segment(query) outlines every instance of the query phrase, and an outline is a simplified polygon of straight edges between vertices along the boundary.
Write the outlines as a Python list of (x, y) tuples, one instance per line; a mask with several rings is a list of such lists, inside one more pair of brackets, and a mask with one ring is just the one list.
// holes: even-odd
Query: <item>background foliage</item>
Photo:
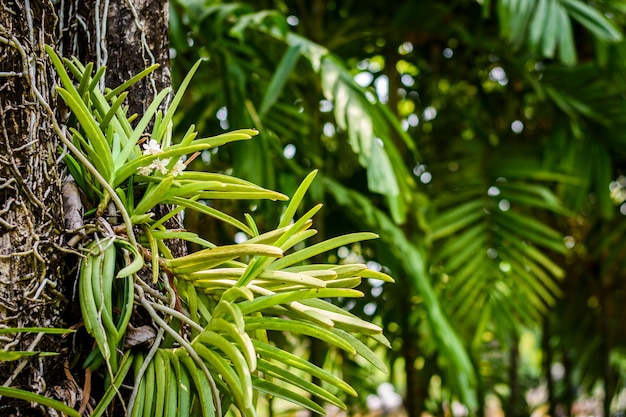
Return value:
[[(383, 325), (393, 347), (385, 356), (392, 370), (390, 378), (403, 393), (410, 416), (427, 409), (437, 414), (455, 399), (480, 413), (488, 398), (499, 398), (508, 415), (526, 414), (538, 404), (528, 403), (523, 394), (542, 385), (549, 395), (545, 402), (553, 415), (556, 406), (568, 409), (576, 397), (600, 385), (606, 393), (604, 408), (608, 416), (611, 401), (623, 386), (623, 274), (624, 163), (625, 77), (623, 29), (626, 7), (623, 1), (544, 0), (355, 2), (349, 1), (262, 1), (246, 3), (173, 0), (171, 30), (174, 77), (180, 79), (198, 58), (204, 58), (176, 124), (183, 126), (199, 119), (198, 130), (208, 132), (255, 126), (261, 131), (258, 141), (206, 152), (195, 162), (254, 181), (265, 187), (289, 193), (310, 168), (319, 168), (322, 180), (312, 186), (311, 199), (326, 203), (319, 235), (328, 237), (354, 230), (375, 230), (381, 241), (342, 248), (322, 261), (354, 258), (391, 273), (398, 281), (383, 292), (374, 284), (362, 284), (368, 297), (358, 302), (346, 302), (344, 308)], [(336, 363), (364, 400), (384, 377), (364, 378), (370, 368), (332, 355), (326, 358), (311, 344), (311, 359)], [(232, 231), (197, 222), (190, 215), (186, 222), (203, 236), (233, 242)], [(273, 208), (264, 203), (234, 207), (227, 201), (228, 208), (273, 217)]]

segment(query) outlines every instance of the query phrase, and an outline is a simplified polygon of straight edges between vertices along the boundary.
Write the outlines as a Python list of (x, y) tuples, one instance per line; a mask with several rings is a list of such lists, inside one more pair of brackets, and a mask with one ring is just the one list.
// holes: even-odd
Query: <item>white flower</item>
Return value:
[(152, 166), (154, 170), (162, 172), (161, 173), (161, 174), (166, 175), (168, 170), (167, 167), (169, 163), (171, 158), (167, 158), (162, 160), (158, 158), (154, 159), (151, 165)]
[(182, 174), (182, 172), (186, 167), (182, 158), (177, 161), (177, 162), (171, 170), (171, 174), (175, 177)]
[(152, 172), (154, 168), (152, 164), (150, 165), (138, 168), (138, 172), (140, 175), (149, 176)]
[(143, 155), (157, 155), (163, 152), (159, 144), (156, 140), (152, 139), (147, 143), (145, 143), (141, 146), (144, 148)]

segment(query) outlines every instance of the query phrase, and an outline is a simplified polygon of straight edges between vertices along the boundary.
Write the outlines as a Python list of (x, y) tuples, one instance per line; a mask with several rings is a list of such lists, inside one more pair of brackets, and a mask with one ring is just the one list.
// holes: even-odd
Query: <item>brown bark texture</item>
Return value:
[[(62, 57), (77, 56), (83, 63), (94, 62), (96, 69), (105, 65), (108, 70), (101, 86), (115, 87), (155, 62), (161, 65), (152, 75), (131, 88), (129, 98), (130, 113), (143, 114), (157, 92), (170, 85), (167, 0), (101, 0), (81, 1), (3, 0), (0, 11), (0, 327), (80, 327), (78, 300), (75, 293), (77, 250), (68, 244), (80, 226), (81, 217), (71, 216), (70, 211), (80, 212), (80, 204), (66, 205), (64, 214), (62, 189), (68, 189), (67, 171), (62, 162), (60, 142), (52, 126), (53, 112), (63, 130), (64, 112), (53, 91), (57, 81), (51, 64), (43, 49), (44, 43), (53, 46)], [(75, 341), (82, 331), (73, 336), (66, 337), (27, 333), (0, 335), (0, 349), (60, 352), (60, 356), (5, 362), (0, 362), (0, 385), (12, 386), (58, 399), (77, 409), (83, 397), (84, 371), (71, 361), (80, 353), (81, 343)], [(58, 415), (55, 411), (22, 401), (0, 398), (0, 416), (25, 415)], [(173, 249), (174, 254), (185, 253), (184, 245)], [(102, 393), (91, 391), (92, 397), (99, 398)]]
[(100, 85), (115, 88), (139, 72), (155, 63), (161, 65), (158, 69), (130, 89), (129, 98), (130, 114), (136, 113), (142, 116), (158, 92), (171, 84), (169, 64), (169, 43), (168, 30), (169, 8), (167, 0), (76, 0), (72, 1), (65, 0), (58, 2), (58, 30), (60, 34), (58, 48), (62, 56), (69, 57), (74, 56), (84, 63), (93, 62), (95, 70), (106, 65), (107, 71)]
[[(0, 231), (0, 326), (12, 328), (33, 327), (65, 327), (61, 315), (67, 303), (65, 292), (67, 271), (64, 266), (64, 253), (61, 249), (64, 237), (64, 224), (61, 191), (61, 168), (57, 163), (59, 147), (43, 102), (53, 102), (54, 77), (43, 48), (44, 43), (53, 43), (55, 13), (50, 3), (37, 1), (3, 1), (0, 11)], [(0, 383), (59, 398), (73, 395), (75, 390), (66, 391), (67, 382), (63, 372), (63, 363), (57, 359), (36, 358), (0, 363)], [(59, 336), (46, 336), (35, 333), (19, 333), (0, 336), (0, 348), (4, 350), (43, 351), (59, 351)], [(0, 402), (0, 415), (21, 414), (20, 403), (2, 398)]]

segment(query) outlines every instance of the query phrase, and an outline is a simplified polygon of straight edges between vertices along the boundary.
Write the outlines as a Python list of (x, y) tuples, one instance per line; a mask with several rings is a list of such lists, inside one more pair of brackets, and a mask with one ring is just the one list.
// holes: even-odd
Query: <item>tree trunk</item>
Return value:
[(523, 416), (521, 402), (523, 399), (520, 392), (519, 371), (519, 339), (518, 335), (514, 333), (512, 336), (511, 345), (511, 349), (509, 353), (509, 368), (508, 373), (510, 393), (510, 397), (505, 411), (505, 415), (510, 416)]
[(143, 114), (158, 92), (171, 84), (169, 60), (169, 8), (167, 0), (79, 0), (69, 1), (65, 0), (58, 3), (59, 27), (60, 36), (58, 46), (60, 53), (66, 57), (76, 56), (83, 63), (94, 62), (94, 69), (106, 65), (107, 71), (101, 82), (100, 87), (106, 86), (114, 88), (144, 69), (156, 63), (161, 67), (131, 88), (129, 96), (129, 114)]
[[(110, 0), (74, 1), (60, 0), (54, 3), (38, 0), (5, 0), (0, 11), (0, 120), (2, 124), (0, 150), (0, 322), (2, 327), (68, 327), (77, 324), (78, 301), (74, 294), (76, 255), (68, 244), (73, 230), (81, 221), (68, 223), (64, 215), (62, 192), (66, 172), (60, 160), (59, 141), (52, 126), (52, 113), (62, 123), (65, 112), (58, 107), (54, 93), (55, 75), (43, 48), (44, 44), (52, 45), (63, 56), (77, 56), (82, 63), (94, 62), (96, 68), (107, 65), (107, 73), (100, 86), (115, 87), (155, 62), (161, 67), (130, 90), (128, 101), (131, 113), (143, 114), (157, 92), (170, 85), (167, 0)], [(72, 337), (46, 336), (35, 333), (20, 333), (0, 338), (0, 350), (60, 351), (60, 356), (0, 363), (1, 384), (53, 397), (77, 409), (82, 397), (83, 369), (70, 370), (68, 363), (76, 348)], [(34, 411), (30, 403), (4, 398), (0, 400), (0, 415), (57, 414), (50, 410)], [(176, 257), (185, 252), (185, 246), (181, 244), (172, 249)], [(91, 396), (99, 398), (103, 393), (91, 391)]]
[[(416, 368), (416, 362), (419, 356), (418, 344), (419, 340), (419, 333), (418, 326), (410, 321), (412, 306), (410, 302), (410, 297), (401, 297), (399, 302), (402, 313), (402, 355), (404, 359), (404, 363), (406, 379), (406, 391), (404, 401), (404, 406), (409, 417), (420, 417), (424, 409), (424, 401), (427, 397), (428, 393), (428, 386), (430, 378), (426, 369), (429, 363), (425, 363), (422, 372)], [(405, 294), (410, 294), (411, 290), (407, 284), (409, 280), (404, 280), (397, 285), (404, 285)]]
[[(70, 2), (60, 1), (58, 11), (60, 36), (58, 46), (60, 53), (66, 57), (76, 57), (83, 63), (94, 62), (94, 71), (105, 65), (107, 70), (99, 88), (114, 88), (155, 63), (160, 67), (130, 88), (127, 103), (129, 107), (129, 115), (134, 114), (143, 115), (158, 93), (171, 85), (171, 75), (169, 57), (169, 4), (167, 0), (75, 0)], [(174, 256), (179, 258), (188, 252), (183, 241), (171, 239), (166, 243)], [(182, 227), (182, 217), (178, 216), (165, 223), (165, 227), (176, 228)], [(155, 209), (157, 217), (165, 214), (169, 208), (160, 206)], [(168, 99), (162, 107), (167, 107)]]
[(557, 400), (554, 388), (554, 383), (552, 378), (551, 369), (553, 361), (553, 353), (550, 341), (552, 336), (550, 321), (550, 316), (549, 314), (544, 318), (543, 327), (542, 346), (542, 350), (545, 356), (543, 363), (545, 375), (547, 393), (548, 395), (548, 404), (549, 406), (548, 413), (551, 417), (556, 415), (556, 410)]
[[(54, 76), (43, 48), (44, 43), (53, 43), (55, 15), (50, 2), (18, 0), (4, 1), (0, 14), (0, 118), (1, 127), (0, 184), (0, 322), (3, 327), (15, 328), (32, 327), (66, 327), (61, 315), (68, 302), (67, 290), (71, 288), (71, 276), (64, 264), (64, 226), (61, 190), (61, 168), (57, 164), (59, 143), (53, 132), (50, 117), (42, 103), (47, 102), (54, 106), (53, 90)], [(54, 359), (39, 358), (0, 363), (0, 384), (17, 387), (40, 394), (54, 395), (72, 405), (75, 400), (76, 387), (63, 374), (64, 355)], [(0, 337), (0, 350), (58, 351), (60, 337), (31, 333), (19, 333)], [(12, 401), (6, 398), (1, 401), (2, 406), (1, 415), (10, 415), (31, 406), (24, 402)]]

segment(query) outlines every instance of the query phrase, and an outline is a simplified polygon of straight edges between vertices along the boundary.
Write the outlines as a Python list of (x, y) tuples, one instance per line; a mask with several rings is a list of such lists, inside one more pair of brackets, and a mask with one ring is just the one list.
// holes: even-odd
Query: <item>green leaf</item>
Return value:
[[(206, 359), (214, 359), (207, 361), (210, 366), (215, 367), (225, 379), (229, 386), (236, 386), (240, 391), (242, 395), (240, 399), (240, 403), (243, 408), (249, 408), (252, 404), (252, 394), (251, 371), (248, 367), (248, 362), (241, 352), (237, 349), (235, 345), (219, 334), (209, 330), (204, 330), (196, 339), (192, 344), (198, 353)], [(212, 346), (220, 350), (227, 356), (231, 363), (230, 365), (225, 361), (215, 361), (218, 355), (210, 350), (208, 346)], [(222, 363), (223, 367), (220, 370), (218, 363)], [(206, 350), (197, 344), (200, 343), (206, 348)], [(234, 367), (236, 374), (232, 372), (232, 367)], [(226, 371), (225, 368), (231, 369), (231, 371)]]
[(164, 201), (165, 204), (172, 204), (181, 207), (188, 208), (217, 219), (225, 223), (235, 227), (250, 236), (254, 235), (248, 226), (236, 219), (216, 209), (189, 199), (177, 197), (171, 197)]
[(44, 352), (22, 351), (0, 351), (0, 362), (5, 361), (9, 361), (16, 360), (28, 357), (37, 356), (43, 357), (56, 356), (60, 353), (52, 352)]
[(549, 15), (549, 3), (553, 3), (557, 0), (539, 0), (534, 13), (529, 29), (529, 44), (532, 50), (539, 51), (539, 46), (542, 36), (547, 40), (547, 37), (545, 33), (546, 25)]
[(266, 114), (279, 97), (289, 76), (296, 64), (300, 55), (300, 45), (292, 45), (286, 51), (278, 65), (267, 88), (260, 105), (259, 116), (262, 117)]
[(104, 134), (83, 102), (81, 98), (64, 89), (57, 87), (57, 91), (77, 118), (85, 132), (89, 142), (93, 147), (96, 153), (102, 158), (103, 162), (98, 168), (103, 177), (108, 180), (111, 178), (111, 174), (113, 167), (111, 152)]
[(376, 368), (385, 374), (388, 373), (387, 367), (377, 354), (376, 354), (366, 345), (355, 337), (349, 333), (343, 330), (334, 327), (331, 331), (351, 344), (355, 350), (357, 354), (361, 356), (369, 362)]
[[(158, 157), (162, 159), (166, 158), (177, 157), (218, 146), (234, 141), (250, 139), (259, 132), (249, 129), (242, 129), (240, 130), (227, 133), (208, 138), (198, 139), (194, 140), (191, 145), (173, 145), (164, 150)], [(111, 185), (115, 188), (130, 177), (132, 175), (136, 174), (139, 168), (150, 165), (155, 157), (155, 155), (144, 155), (133, 160), (127, 164), (117, 169), (113, 175), (113, 180)]]
[(278, 248), (269, 245), (249, 244), (228, 245), (206, 249), (175, 259), (163, 259), (167, 266), (177, 273), (183, 274), (187, 274), (205, 269), (208, 269), (241, 256), (260, 255), (272, 257), (281, 257), (283, 252)]
[(257, 366), (257, 358), (255, 349), (250, 338), (246, 332), (245, 334), (245, 323), (241, 314), (237, 317), (232, 319), (237, 323), (232, 323), (214, 315), (211, 321), (207, 327), (207, 329), (226, 334), (238, 345), (245, 358), (250, 371), (255, 371)]
[(249, 316), (246, 320), (246, 331), (259, 329), (279, 331), (285, 331), (293, 333), (302, 334), (317, 338), (342, 349), (350, 353), (355, 353), (355, 349), (346, 338), (339, 336), (327, 329), (311, 323), (299, 321), (282, 319), (270, 317), (264, 317), (258, 318)]
[(148, 187), (148, 188), (141, 201), (136, 206), (132, 212), (132, 216), (140, 216), (146, 214), (151, 209), (162, 202), (165, 198), (164, 197), (173, 185), (174, 178), (171, 176), (166, 177), (155, 186)]
[(566, 65), (574, 65), (577, 60), (576, 48), (575, 46), (573, 33), (571, 25), (571, 22), (567, 13), (563, 8), (558, 8), (557, 15), (559, 22), (559, 57), (562, 63)]
[[(290, 291), (283, 293), (272, 294), (256, 298), (251, 301), (245, 301), (238, 304), (243, 314), (248, 314), (266, 309), (278, 305), (285, 304), (289, 304), (295, 301), (301, 301), (310, 298), (324, 298), (345, 297), (349, 298), (356, 297), (362, 297), (363, 293), (357, 290), (345, 289), (327, 289), (321, 288), (319, 289), (311, 289)], [(322, 309), (315, 309), (329, 314), (335, 314)]]
[(243, 372), (246, 378), (242, 380), (242, 374), (236, 373), (225, 359), (211, 350), (205, 347), (201, 344), (196, 344), (194, 347), (198, 353), (207, 364), (218, 372), (227, 384), (229, 389), (229, 393), (233, 396), (241, 411), (246, 415), (245, 411), (251, 407), (252, 403), (252, 385), (249, 371), (245, 371), (246, 367), (244, 366), (245, 360), (236, 349), (233, 351), (238, 353), (240, 357), (237, 362), (238, 372)]
[(479, 200), (477, 201), (473, 200), (445, 212), (438, 216), (430, 225), (432, 233), (431, 236), (432, 241), (449, 235), (480, 220), (484, 214), (483, 210), (484, 202)]
[[(121, 152), (115, 161), (115, 169), (116, 171), (122, 167), (127, 161), (133, 152), (138, 153), (139, 149), (135, 146), (144, 133), (147, 126), (160, 105), (170, 92), (170, 88), (166, 88), (158, 94), (150, 105), (137, 125), (126, 143), (124, 143)], [(158, 158), (160, 155), (153, 155), (153, 158)]]
[(100, 125), (103, 130), (108, 128), (109, 124), (120, 108), (129, 93), (125, 92), (118, 97), (116, 97), (109, 110), (102, 119)]
[(155, 70), (159, 67), (159, 64), (154, 64), (140, 72), (114, 89), (106, 93), (107, 94), (103, 97), (107, 100), (109, 100), (123, 92), (132, 86)]
[[(324, 288), (327, 282), (307, 275), (290, 272), (278, 271), (262, 271), (257, 277), (258, 280), (263, 280), (270, 286), (272, 282), (296, 284)], [(195, 281), (203, 280), (208, 282), (212, 279), (218, 279), (231, 278), (237, 280), (247, 270), (244, 268), (214, 268), (216, 269), (205, 270), (193, 273), (188, 275), (188, 279)]]
[(119, 390), (133, 362), (133, 355), (129, 349), (125, 354), (120, 363), (118, 371), (113, 381), (109, 386), (93, 411), (91, 415), (93, 417), (98, 417), (104, 414), (108, 406)]
[(601, 14), (598, 10), (579, 0), (559, 0), (571, 16), (590, 31), (601, 40), (612, 42), (616, 42), (622, 40), (622, 34), (614, 25), (614, 24)]
[(309, 399), (297, 394), (291, 390), (282, 387), (257, 377), (252, 378), (253, 385), (255, 389), (268, 395), (283, 399), (294, 404), (305, 408), (324, 416), (327, 412), (319, 405)]
[(557, 0), (550, 0), (547, 12), (546, 25), (544, 29), (542, 47), (542, 54), (547, 57), (551, 58), (554, 57), (556, 46), (560, 36), (563, 36), (559, 31), (559, 10), (560, 8)]
[(40, 404), (49, 407), (73, 417), (80, 417), (77, 411), (61, 402), (47, 397), (22, 390), (8, 387), (0, 386), (0, 396), (10, 397)]
[(138, 272), (144, 265), (144, 261), (143, 257), (139, 252), (136, 247), (124, 240), (120, 239), (116, 239), (116, 244), (122, 247), (130, 252), (133, 258), (131, 262), (118, 271), (116, 278), (122, 278), (127, 277), (133, 274)]
[[(188, 85), (201, 62), (199, 59), (192, 67), (180, 85), (176, 94), (174, 98), (170, 104), (167, 111), (163, 117), (163, 119), (159, 125), (157, 130), (153, 133), (152, 138), (161, 143), (162, 139), (177, 108)], [(157, 127), (155, 124), (155, 128)]]
[(324, 241), (301, 250), (286, 256), (281, 259), (274, 262), (267, 269), (275, 270), (282, 269), (331, 250), (342, 246), (361, 241), (379, 238), (378, 235), (368, 232), (359, 232), (337, 237)]
[(292, 221), (301, 202), (303, 198), (314, 179), (317, 174), (317, 170), (314, 170), (306, 176), (299, 186), (292, 198), (285, 212), (282, 217), (277, 229), (285, 227)]
[(370, 157), (367, 163), (367, 170), (368, 188), (373, 192), (394, 197), (399, 195), (399, 188), (397, 179), (392, 165), (384, 147), (378, 140), (373, 140), (371, 144)]
[(285, 369), (268, 361), (261, 359), (259, 362), (259, 369), (264, 375), (280, 379), (294, 386), (304, 390), (310, 394), (314, 395), (323, 400), (340, 408), (345, 410), (346, 408), (345, 404), (335, 396), (324, 389)]
[(75, 330), (69, 329), (58, 328), (26, 327), (22, 327), (18, 328), (0, 328), (0, 334), (25, 333), (34, 333), (57, 334), (66, 334), (75, 332)]
[(327, 383), (353, 396), (358, 396), (357, 392), (348, 384), (343, 380), (323, 369), (291, 353), (259, 340), (252, 340), (253, 344), (260, 357), (272, 359), (278, 361), (284, 365), (296, 368), (309, 375), (314, 376)]

